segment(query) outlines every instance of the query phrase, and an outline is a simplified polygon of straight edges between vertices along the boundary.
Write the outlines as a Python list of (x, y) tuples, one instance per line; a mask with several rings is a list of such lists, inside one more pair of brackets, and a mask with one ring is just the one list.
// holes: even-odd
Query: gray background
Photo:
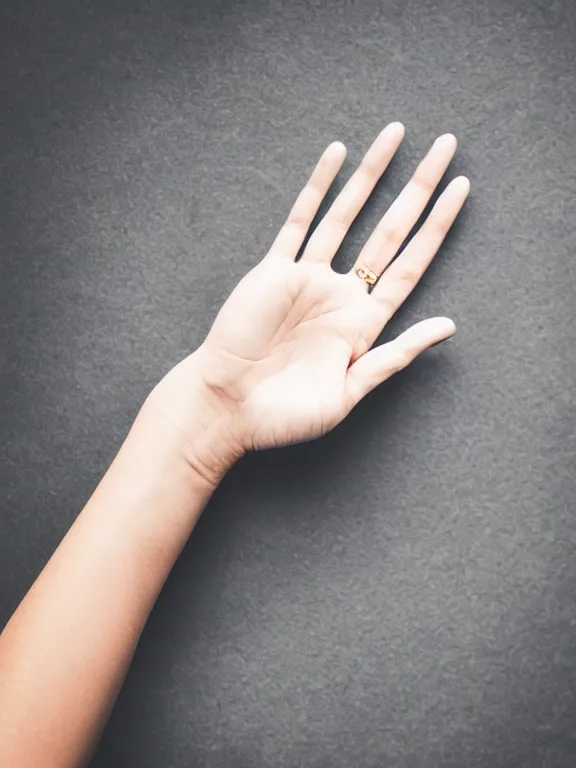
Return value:
[(573, 766), (576, 762), (576, 411), (574, 401), (576, 318), (576, 3), (529, 0), (334, 2), (208, 2), (112, 0), (4, 0), (0, 13), (1, 143), (1, 425), (0, 618), (6, 621), (104, 473), (145, 395), (161, 375), (201, 341), (218, 307), (240, 277), (265, 253), (323, 148), (332, 140), (343, 140), (350, 152), (335, 195), (381, 128), (394, 119), (407, 125), (407, 141), (339, 254), (338, 269), (345, 268), (437, 134), (453, 131), (461, 149), (448, 175), (469, 174), (473, 188), (465, 213), (418, 290), (386, 331), (386, 339), (420, 318), (442, 313), (455, 318), (459, 332), (374, 393), (337, 430), (319, 442), (248, 457), (229, 474), (204, 515), (155, 608), (94, 763), (94, 767), (283, 766)]

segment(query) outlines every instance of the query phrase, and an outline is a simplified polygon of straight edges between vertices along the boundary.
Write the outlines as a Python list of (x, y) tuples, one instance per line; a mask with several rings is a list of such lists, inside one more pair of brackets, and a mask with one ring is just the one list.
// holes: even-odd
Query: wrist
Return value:
[(144, 403), (138, 418), (146, 421), (156, 439), (168, 442), (184, 460), (192, 472), (214, 488), (226, 473), (245, 452), (233, 431), (234, 416), (229, 406), (205, 385), (197, 367), (197, 360), (191, 355), (175, 367), (155, 386)]

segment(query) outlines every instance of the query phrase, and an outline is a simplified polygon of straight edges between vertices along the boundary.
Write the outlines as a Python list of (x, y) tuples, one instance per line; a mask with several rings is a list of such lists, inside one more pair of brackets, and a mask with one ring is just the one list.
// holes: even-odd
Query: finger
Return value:
[(359, 265), (364, 265), (377, 275), (381, 275), (385, 268), (392, 260), (422, 214), (432, 195), (447, 169), (455, 153), (457, 145), (456, 138), (450, 133), (438, 138), (419, 165), (411, 179), (382, 218), (363, 248), (351, 273), (355, 277)]
[(450, 183), (439, 198), (425, 222), (400, 255), (388, 268), (379, 280), (371, 294), (376, 299), (386, 308), (386, 323), (407, 298), (419, 281), (434, 257), (464, 204), (470, 189), (470, 181), (464, 176), (455, 179)]
[(360, 164), (332, 205), (328, 212), (313, 233), (307, 245), (302, 258), (308, 260), (327, 263), (331, 261), (343, 240), (352, 223), (364, 205), (398, 148), (404, 136), (405, 130), (403, 124), (395, 122), (389, 125), (381, 132), (365, 155)]
[(325, 150), (313, 171), (307, 183), (298, 196), (285, 222), (269, 250), (268, 256), (295, 259), (321, 203), (342, 166), (346, 155), (346, 147), (340, 142), (333, 142)]
[(348, 371), (346, 381), (349, 396), (354, 404), (358, 402), (377, 386), (395, 373), (406, 367), (423, 351), (433, 345), (451, 336), (455, 331), (455, 325), (451, 319), (443, 317), (436, 317), (419, 322), (401, 334), (394, 340), (368, 351), (351, 366)]

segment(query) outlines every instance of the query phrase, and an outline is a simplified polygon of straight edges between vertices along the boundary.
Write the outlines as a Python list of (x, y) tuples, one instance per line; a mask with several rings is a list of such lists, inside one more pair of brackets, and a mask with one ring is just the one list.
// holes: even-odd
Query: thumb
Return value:
[(357, 403), (373, 389), (392, 375), (406, 367), (422, 352), (431, 346), (452, 336), (456, 331), (455, 325), (451, 319), (443, 317), (437, 317), (425, 320), (415, 324), (392, 341), (370, 350), (357, 360), (348, 370), (346, 383), (352, 400)]

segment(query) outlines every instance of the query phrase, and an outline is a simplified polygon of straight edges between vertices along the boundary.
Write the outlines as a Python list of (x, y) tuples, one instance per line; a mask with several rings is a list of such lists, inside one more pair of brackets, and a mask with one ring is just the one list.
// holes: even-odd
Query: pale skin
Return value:
[[(411, 179), (378, 224), (348, 274), (337, 274), (330, 265), (337, 249), (404, 137), (403, 125), (392, 122), (379, 135), (312, 235), (300, 259), (295, 260), (320, 204), (341, 167), (347, 150), (337, 141), (326, 148), (268, 253), (239, 283), (221, 309), (204, 343), (162, 379), (146, 400), (116, 458), (78, 518), (0, 635), (0, 768), (58, 768), (83, 765), (91, 753), (117, 695), (150, 610), (210, 496), (226, 472), (245, 452), (313, 439), (335, 427), (367, 393), (408, 364), (424, 350), (456, 332), (452, 319), (437, 316), (418, 323), (390, 342), (371, 348), (382, 330), (413, 289), (438, 250), (468, 196), (470, 182), (464, 177), (455, 178), (444, 190), (424, 224), (397, 259), (392, 260), (424, 210), (456, 151), (456, 139), (450, 134), (438, 138)], [(360, 264), (381, 277), (372, 288), (356, 272)]]

